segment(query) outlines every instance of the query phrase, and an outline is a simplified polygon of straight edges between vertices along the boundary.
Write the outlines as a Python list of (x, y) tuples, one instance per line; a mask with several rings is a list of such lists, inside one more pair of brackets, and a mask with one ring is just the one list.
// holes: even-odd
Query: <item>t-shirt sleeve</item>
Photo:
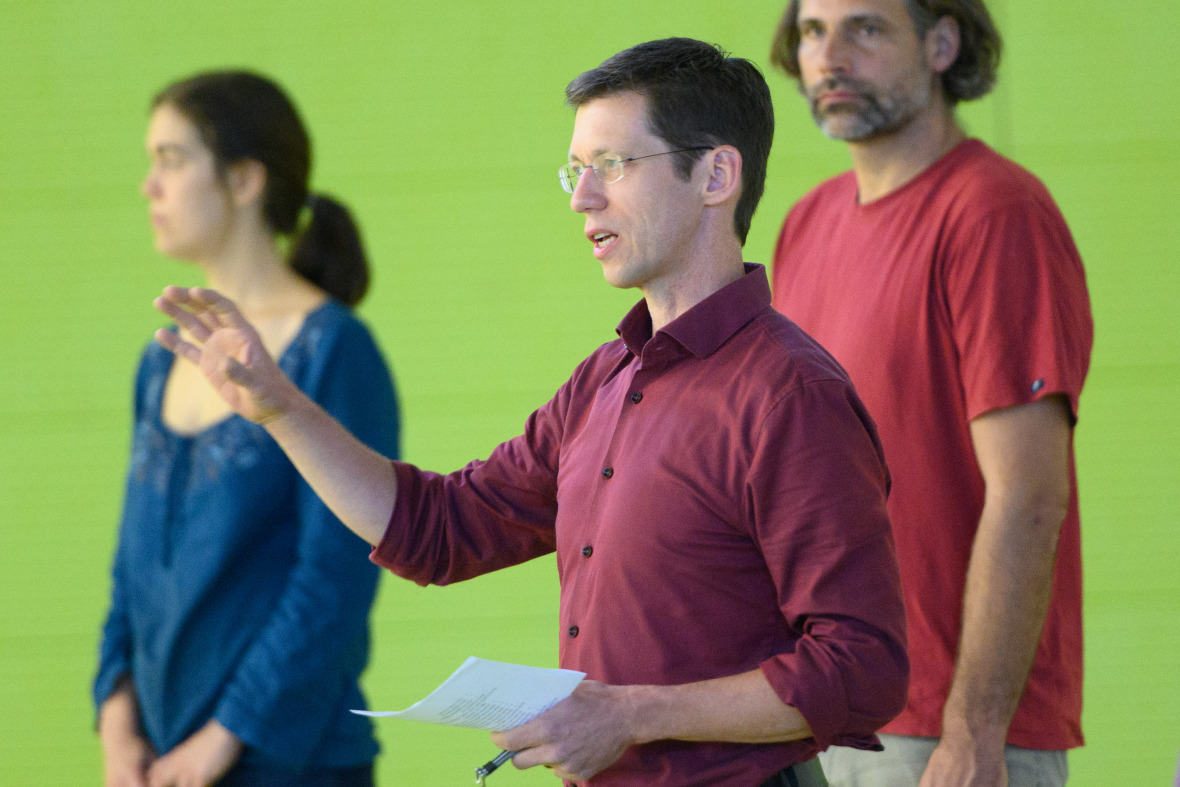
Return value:
[(874, 732), (898, 714), (904, 706), (909, 673), (899, 572), (886, 507), (888, 476), (875, 428), (849, 383), (838, 380), (811, 382), (787, 393), (769, 417), (758, 444), (749, 490), (755, 534), (775, 583), (781, 612), (789, 627), (800, 636), (792, 649), (763, 661), (761, 671), (782, 700), (802, 712), (820, 749), (833, 745), (880, 748)]
[(1093, 341), (1093, 328), (1082, 262), (1064, 220), (1047, 194), (1035, 191), (1023, 199), (1006, 201), (951, 236), (941, 272), (952, 333), (960, 358), (961, 380), (969, 420), (991, 410), (1030, 403), (1055, 393), (1067, 396), (1075, 420)]

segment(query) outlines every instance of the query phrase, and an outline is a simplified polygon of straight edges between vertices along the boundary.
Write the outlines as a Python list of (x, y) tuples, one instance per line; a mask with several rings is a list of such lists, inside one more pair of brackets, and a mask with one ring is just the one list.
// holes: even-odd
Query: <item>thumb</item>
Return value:
[(268, 378), (266, 369), (259, 369), (244, 365), (235, 359), (227, 356), (222, 361), (221, 372), (224, 379), (230, 383), (237, 386), (247, 392), (240, 405), (249, 409), (236, 411), (257, 424), (264, 425), (279, 418), (289, 409), (294, 386), (278, 371), (275, 376)]
[(223, 360), (222, 367), (222, 373), (226, 379), (235, 384), (250, 390), (254, 389), (256, 385), (256, 376), (253, 371), (239, 362), (234, 358), (226, 356)]

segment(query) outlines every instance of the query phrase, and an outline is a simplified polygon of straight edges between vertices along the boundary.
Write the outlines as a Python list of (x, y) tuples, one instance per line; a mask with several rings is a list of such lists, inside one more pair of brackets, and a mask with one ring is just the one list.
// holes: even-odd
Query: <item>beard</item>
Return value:
[[(813, 118), (821, 131), (830, 138), (850, 142), (863, 142), (889, 135), (904, 126), (931, 102), (933, 86), (918, 80), (914, 85), (900, 84), (882, 90), (867, 82), (839, 76), (830, 76), (808, 88), (800, 87), (808, 101)], [(856, 100), (821, 106), (820, 99), (824, 94), (836, 90), (852, 93)]]

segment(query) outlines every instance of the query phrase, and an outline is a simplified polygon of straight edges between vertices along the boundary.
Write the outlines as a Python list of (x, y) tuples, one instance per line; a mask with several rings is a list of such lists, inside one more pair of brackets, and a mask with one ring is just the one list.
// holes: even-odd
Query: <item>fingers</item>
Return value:
[(619, 700), (619, 689), (591, 681), (583, 681), (570, 696), (528, 722), (509, 730), (493, 733), (492, 740), (499, 748), (519, 751), (512, 760), (519, 770), (540, 765), (552, 768), (554, 774), (563, 779), (577, 781), (589, 778), (616, 762), (630, 744), (627, 736), (623, 705)]
[(204, 304), (208, 311), (202, 313), (210, 313), (216, 317), (216, 327), (228, 327), (253, 332), (253, 326), (241, 313), (234, 302), (214, 290), (197, 287), (190, 290), (191, 297), (198, 303)]
[[(542, 715), (515, 727), (510, 729), (491, 733), (489, 737), (493, 745), (505, 751), (518, 751), (532, 748), (547, 742), (540, 720)], [(539, 763), (533, 761), (534, 765)]]
[(203, 321), (201, 315), (205, 307), (199, 302), (190, 297), (188, 289), (175, 287), (167, 287), (162, 296), (156, 298), (153, 302), (154, 307), (172, 319), (179, 326), (200, 342), (204, 342), (216, 327)]
[(518, 770), (522, 770), (538, 766), (542, 766), (552, 771), (553, 775), (562, 780), (577, 781), (585, 779), (589, 775), (583, 775), (572, 770), (567, 769), (570, 764), (562, 759), (556, 746), (546, 745), (532, 748), (519, 752), (512, 758), (512, 763)]
[(170, 330), (161, 328), (153, 334), (156, 341), (175, 354), (186, 359), (196, 365), (200, 364), (200, 350), (195, 346), (181, 339), (178, 334)]
[(519, 770), (524, 770), (540, 765), (551, 769), (559, 759), (556, 751), (556, 747), (551, 745), (545, 745), (522, 749), (512, 759), (512, 764)]
[(148, 771), (148, 783), (149, 787), (174, 787), (177, 783), (177, 775), (173, 773), (170, 767), (170, 761), (160, 760)]
[(536, 719), (506, 731), (492, 733), (490, 737), (493, 744), (504, 751), (517, 751), (510, 761), (519, 770), (523, 770), (541, 765), (547, 768), (557, 768), (562, 759), (557, 742), (548, 740), (542, 731), (536, 727)]
[(187, 288), (170, 286), (165, 288), (162, 295), (153, 301), (155, 308), (172, 318), (180, 327), (189, 332), (197, 341), (204, 342), (212, 332), (224, 327), (228, 327), (253, 333), (253, 327), (240, 312), (232, 301), (214, 290), (199, 287)]
[[(572, 767), (572, 753), (566, 754), (562, 752), (564, 747), (557, 742), (541, 743), (521, 748), (511, 759), (512, 764), (519, 770), (523, 770), (539, 766), (551, 769), (554, 775), (563, 780), (578, 781), (587, 778), (600, 770), (601, 766), (597, 767), (585, 774), (580, 773), (577, 768)], [(506, 748), (502, 743), (495, 743), (502, 748)]]
[[(188, 341), (175, 332), (164, 330), (155, 332), (155, 339), (167, 349), (197, 365), (201, 365), (202, 349), (214, 333), (224, 328), (238, 331), (247, 342), (261, 342), (257, 332), (230, 300), (214, 290), (199, 287), (189, 288), (169, 286), (152, 302), (155, 308), (171, 318), (192, 341)], [(218, 370), (225, 378), (239, 384), (249, 384), (245, 378), (246, 368), (232, 359), (227, 359)]]
[(130, 767), (109, 769), (105, 775), (104, 780), (105, 787), (150, 787), (146, 773), (138, 769)]

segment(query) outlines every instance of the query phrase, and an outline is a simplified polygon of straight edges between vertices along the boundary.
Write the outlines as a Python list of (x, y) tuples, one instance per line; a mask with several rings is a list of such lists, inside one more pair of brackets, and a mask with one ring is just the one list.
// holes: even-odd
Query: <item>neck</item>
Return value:
[(260, 228), (253, 231), (234, 233), (229, 236), (219, 254), (210, 259), (198, 261), (210, 286), (235, 302), (244, 315), (255, 319), (264, 319), (285, 315), (293, 311), (307, 312), (324, 299), (323, 293), (294, 272), (280, 255), (275, 238), (268, 232)]
[(651, 317), (653, 334), (706, 298), (745, 275), (740, 245), (734, 237), (732, 248), (714, 255), (700, 258), (697, 265), (691, 267), (682, 275), (672, 280), (662, 280), (648, 283), (641, 288)]
[(932, 111), (922, 113), (892, 133), (861, 142), (849, 142), (849, 148), (857, 181), (860, 205), (867, 204), (883, 197), (902, 187), (964, 140), (966, 135), (958, 124), (950, 107), (940, 105)]

